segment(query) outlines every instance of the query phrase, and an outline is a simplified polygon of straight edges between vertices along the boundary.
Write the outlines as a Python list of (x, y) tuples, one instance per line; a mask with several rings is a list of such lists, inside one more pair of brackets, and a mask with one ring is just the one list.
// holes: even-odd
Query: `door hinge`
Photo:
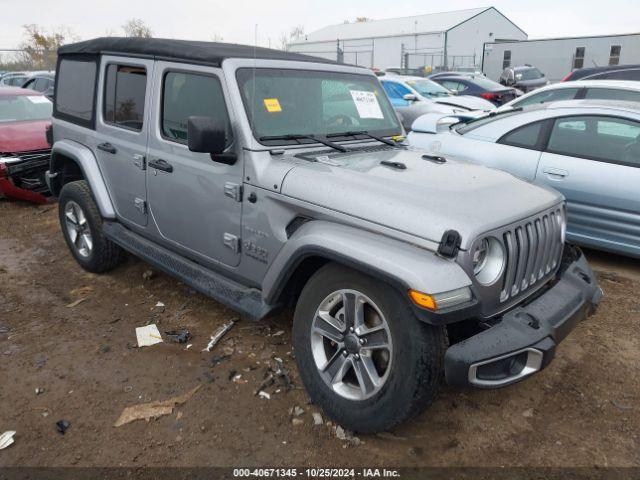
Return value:
[(234, 253), (239, 253), (240, 251), (240, 239), (235, 235), (228, 233), (224, 233), (223, 236), (223, 241), (224, 245), (231, 249)]
[(133, 164), (141, 170), (146, 170), (146, 159), (144, 155), (138, 154), (134, 154), (133, 157)]
[(135, 198), (134, 201), (135, 208), (143, 215), (147, 213), (147, 202), (143, 199), (139, 198)]
[(237, 184), (232, 182), (226, 182), (224, 185), (224, 191), (225, 195), (233, 199), (237, 202), (241, 202), (243, 195), (243, 190), (242, 185)]

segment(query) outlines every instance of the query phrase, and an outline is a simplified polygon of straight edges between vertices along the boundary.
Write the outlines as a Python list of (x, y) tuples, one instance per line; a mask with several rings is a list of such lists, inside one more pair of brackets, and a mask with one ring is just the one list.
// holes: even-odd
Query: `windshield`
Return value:
[(515, 74), (516, 80), (534, 80), (542, 78), (543, 74), (536, 68), (527, 68), (529, 69), (516, 70)]
[(0, 96), (0, 123), (10, 122), (33, 121), (49, 119), (52, 114), (52, 102), (43, 96), (29, 95), (18, 95), (14, 96)]
[[(256, 138), (284, 136), (292, 134), (321, 136), (353, 130), (365, 131), (382, 136), (397, 135), (401, 133), (401, 127), (390, 103), (376, 78), (364, 75), (319, 71), (253, 68), (242, 68), (237, 71), (237, 80), (250, 123)], [(281, 144), (291, 142), (286, 139), (271, 139), (264, 142)]]
[(446, 97), (452, 95), (448, 90), (437, 83), (431, 80), (426, 79), (424, 80), (406, 80), (406, 84), (410, 86), (415, 90), (421, 95), (425, 97)]
[(499, 111), (493, 111), (469, 120), (462, 121), (451, 126), (451, 128), (461, 135), (464, 135), (482, 126), (492, 122), (497, 118), (502, 118), (518, 114), (523, 110), (519, 106), (511, 109)]

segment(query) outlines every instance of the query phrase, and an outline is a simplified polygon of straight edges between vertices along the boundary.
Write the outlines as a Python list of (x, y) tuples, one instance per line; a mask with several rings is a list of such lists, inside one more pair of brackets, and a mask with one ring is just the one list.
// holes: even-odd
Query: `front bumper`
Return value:
[(458, 387), (500, 388), (517, 382), (546, 367), (554, 357), (556, 345), (565, 338), (577, 323), (593, 313), (603, 295), (593, 272), (579, 249), (575, 248), (571, 250), (576, 258), (562, 267), (555, 282), (546, 291), (529, 303), (515, 308), (504, 314), (498, 323), (484, 331), (450, 347), (445, 353), (445, 377), (450, 385)]

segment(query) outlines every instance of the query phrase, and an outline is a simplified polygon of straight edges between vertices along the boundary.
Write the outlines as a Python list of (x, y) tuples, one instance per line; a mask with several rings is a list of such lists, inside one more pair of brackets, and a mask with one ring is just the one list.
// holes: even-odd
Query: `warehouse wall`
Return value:
[(490, 79), (497, 80), (502, 72), (503, 58), (505, 49), (511, 51), (511, 65), (521, 65), (527, 63), (535, 66), (545, 73), (550, 81), (559, 81), (572, 71), (573, 61), (577, 47), (585, 47), (584, 67), (608, 65), (611, 45), (621, 45), (620, 64), (640, 64), (640, 34), (633, 35), (615, 35), (603, 37), (588, 37), (541, 40), (513, 43), (490, 43), (485, 45), (484, 72)]

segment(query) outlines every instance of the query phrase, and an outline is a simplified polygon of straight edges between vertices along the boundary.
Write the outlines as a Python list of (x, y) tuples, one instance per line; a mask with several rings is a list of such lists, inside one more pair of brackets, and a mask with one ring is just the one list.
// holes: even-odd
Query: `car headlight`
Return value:
[(491, 284), (497, 280), (501, 274), (503, 270), (505, 259), (505, 253), (502, 244), (496, 239), (492, 237), (487, 237), (478, 242), (474, 248), (471, 256), (473, 268), (473, 273), (480, 284), (487, 285)]

